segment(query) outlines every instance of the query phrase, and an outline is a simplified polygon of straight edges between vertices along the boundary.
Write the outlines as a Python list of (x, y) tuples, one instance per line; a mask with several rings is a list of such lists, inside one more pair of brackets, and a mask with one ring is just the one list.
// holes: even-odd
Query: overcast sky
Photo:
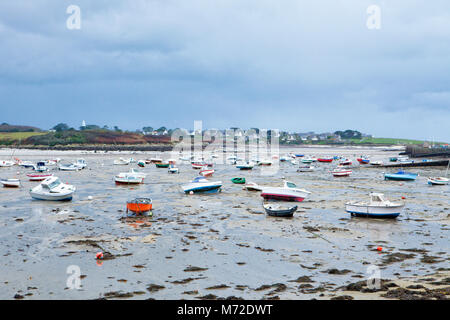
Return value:
[[(450, 0), (421, 1), (415, 0), (317, 0), (313, 1), (285, 0), (99, 0), (92, 1), (78, 0), (1, 0), (0, 8), (0, 122), (31, 125), (47, 129), (62, 121), (79, 128), (83, 119), (89, 124), (108, 125), (133, 130), (144, 126), (193, 128), (193, 120), (203, 120), (203, 128), (258, 127), (301, 132), (312, 131), (321, 132), (345, 129), (354, 129), (380, 137), (392, 137), (450, 141)], [(73, 3), (81, 8), (81, 30), (67, 29), (67, 7)], [(367, 8), (374, 3), (381, 8), (381, 29), (369, 29), (366, 24), (368, 17)]]

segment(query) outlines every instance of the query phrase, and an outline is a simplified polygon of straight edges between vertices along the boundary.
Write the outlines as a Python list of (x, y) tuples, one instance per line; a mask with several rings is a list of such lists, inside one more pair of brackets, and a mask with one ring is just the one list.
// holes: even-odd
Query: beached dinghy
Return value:
[(413, 181), (417, 178), (418, 174), (405, 172), (401, 170), (394, 174), (385, 174), (384, 179), (385, 177), (385, 180), (404, 181)]
[(429, 177), (428, 180), (428, 184), (431, 185), (448, 185), (449, 181), (449, 179), (444, 177)]
[(144, 160), (139, 160), (137, 163), (138, 166), (141, 167), (145, 167), (145, 163), (146, 164)]
[(379, 193), (370, 193), (370, 202), (363, 202), (351, 201), (346, 203), (346, 211), (350, 213), (353, 216), (363, 217), (382, 218), (396, 218), (401, 212), (404, 207), (404, 203), (395, 203), (385, 199), (383, 194)]
[(263, 187), (260, 186), (253, 182), (247, 182), (243, 187), (243, 189), (250, 191), (262, 191)]
[(77, 171), (81, 169), (77, 166), (73, 164), (62, 164), (58, 166), (58, 169), (62, 171)]
[(237, 164), (236, 167), (237, 168), (240, 170), (252, 170), (254, 166), (252, 163), (246, 162), (248, 163), (245, 163)]
[(32, 198), (40, 200), (60, 201), (71, 200), (76, 189), (74, 186), (62, 183), (58, 177), (51, 177), (44, 180), (41, 184), (30, 190), (30, 194)]
[(146, 177), (146, 174), (138, 172), (137, 170), (131, 168), (130, 172), (122, 173), (120, 173), (114, 177), (114, 180), (116, 184), (140, 184), (144, 182), (144, 178)]
[(245, 184), (245, 180), (246, 181), (244, 177), (234, 177), (236, 178), (232, 178), (231, 181), (232, 182), (236, 184)]
[(288, 201), (295, 201), (302, 202), (305, 198), (309, 196), (310, 192), (306, 190), (297, 188), (297, 187), (293, 182), (285, 181), (283, 187), (263, 187), (261, 195), (264, 199), (272, 199)]
[(333, 158), (318, 158), (317, 160), (318, 162), (331, 163), (333, 160)]
[(17, 165), (18, 165), (24, 168), (34, 168), (34, 164), (30, 161), (23, 161), (19, 159), (16, 159), (17, 163), (16, 161)]
[(195, 169), (201, 169), (205, 167), (206, 167), (206, 163), (196, 162), (197, 163), (192, 163), (192, 168)]
[(384, 164), (383, 161), (373, 161), (375, 162), (370, 162), (370, 165), (375, 166), (382, 166)]
[(350, 175), (351, 173), (352, 175), (352, 170), (340, 168), (337, 168), (333, 170), (332, 173), (334, 177), (345, 177)]
[(30, 181), (42, 181), (48, 178), (53, 176), (53, 174), (27, 174), (27, 178), (28, 177)]
[(15, 188), (20, 187), (20, 180), (18, 179), (1, 179), (0, 182), (3, 186), (4, 187), (8, 187)]
[(348, 166), (352, 165), (352, 161), (348, 159), (346, 159), (342, 161), (339, 163), (339, 166)]
[(303, 166), (299, 166), (299, 169), (298, 167), (297, 172), (311, 172), (315, 170), (315, 167), (310, 165), (305, 165)]
[(114, 160), (113, 164), (116, 165), (126, 165), (130, 164), (130, 159), (126, 159), (120, 158), (118, 160)]
[(168, 170), (169, 173), (179, 173), (179, 170), (175, 165), (171, 164)]
[(218, 192), (222, 186), (222, 182), (220, 181), (215, 181), (211, 182), (207, 180), (203, 177), (196, 177), (192, 182), (184, 186), (182, 186), (183, 191), (186, 193), (191, 193), (189, 192), (198, 193), (203, 192), (207, 193), (211, 193)]
[(135, 198), (135, 199), (127, 201), (127, 214), (129, 210), (130, 211), (136, 214), (141, 214), (146, 213), (152, 210), (152, 199), (148, 198)]
[(215, 171), (214, 169), (206, 169), (202, 170), (198, 173), (202, 176), (207, 177), (212, 176)]
[(263, 203), (263, 205), (264, 209), (269, 216), (282, 217), (292, 217), (295, 211), (297, 210), (298, 206), (288, 206), (279, 204), (269, 203)]
[(169, 164), (170, 166), (169, 162), (158, 162), (160, 163), (155, 163), (156, 168), (169, 168)]
[(14, 165), (15, 163), (12, 161), (4, 160), (0, 160), (0, 167), (10, 167)]
[(370, 160), (366, 158), (357, 158), (357, 161), (362, 165), (369, 164), (370, 162)]

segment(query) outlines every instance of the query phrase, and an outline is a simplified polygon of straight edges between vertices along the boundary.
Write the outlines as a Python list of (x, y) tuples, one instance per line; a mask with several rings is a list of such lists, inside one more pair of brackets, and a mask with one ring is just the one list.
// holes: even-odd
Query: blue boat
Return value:
[(385, 180), (404, 181), (413, 181), (417, 178), (418, 174), (405, 172), (401, 170), (394, 174), (385, 174), (384, 179), (385, 177)]
[(295, 157), (304, 157), (304, 155), (302, 154), (295, 154)]

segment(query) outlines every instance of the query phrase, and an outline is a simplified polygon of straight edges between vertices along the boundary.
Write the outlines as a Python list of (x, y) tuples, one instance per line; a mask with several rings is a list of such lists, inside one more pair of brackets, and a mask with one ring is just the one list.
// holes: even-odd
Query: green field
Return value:
[(38, 135), (42, 135), (48, 133), (46, 132), (10, 132), (12, 133), (6, 132), (0, 132), (0, 141), (6, 141), (4, 140), (15, 141), (22, 140), (32, 136)]

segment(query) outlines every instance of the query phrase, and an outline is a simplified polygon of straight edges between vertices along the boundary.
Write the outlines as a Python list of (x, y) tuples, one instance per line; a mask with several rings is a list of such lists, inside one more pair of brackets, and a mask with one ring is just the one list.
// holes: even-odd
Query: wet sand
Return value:
[[(317, 163), (318, 171), (298, 174), (296, 165), (281, 162), (279, 172), (271, 176), (262, 176), (258, 167), (250, 171), (241, 171), (230, 165), (217, 165), (212, 180), (222, 180), (223, 192), (206, 195), (184, 195), (180, 187), (197, 175), (188, 163), (178, 163), (180, 174), (172, 174), (151, 164), (139, 169), (135, 163), (128, 166), (113, 166), (113, 160), (126, 153), (103, 154), (83, 153), (89, 168), (78, 172), (54, 172), (61, 180), (78, 187), (72, 202), (57, 203), (32, 200), (27, 191), (38, 183), (27, 181), (25, 175), (30, 170), (17, 167), (0, 168), (0, 178), (19, 177), (24, 185), (19, 189), (0, 188), (0, 299), (9, 299), (233, 299), (437, 299), (449, 297), (449, 186), (428, 186), (425, 179), (430, 175), (443, 175), (445, 170), (440, 168), (409, 169), (420, 174), (415, 182), (384, 181), (382, 168), (355, 168), (351, 177), (333, 178), (329, 170), (337, 164)], [(262, 185), (280, 185), (283, 177), (312, 192), (291, 219), (275, 218), (264, 215), (259, 192), (242, 191), (242, 185), (231, 184), (230, 178), (240, 176)], [(345, 210), (345, 201), (366, 199), (369, 192), (383, 192), (391, 201), (405, 197), (406, 207), (401, 216), (394, 220), (377, 220), (351, 217)], [(282, 155), (291, 152), (317, 156), (344, 155), (354, 159), (364, 153), (376, 160), (384, 160), (399, 153), (372, 148), (326, 148), (281, 148)], [(126, 200), (139, 196), (152, 197), (154, 204), (153, 217), (126, 218)], [(77, 152), (44, 152), (21, 150), (13, 154), (24, 160), (40, 160), (59, 157), (65, 162), (74, 160), (81, 155)], [(128, 171), (131, 167), (147, 173), (145, 184), (137, 186), (116, 186), (112, 179), (116, 173)], [(365, 285), (371, 265), (379, 267), (382, 283), (379, 290), (370, 290)], [(81, 273), (81, 289), (69, 289), (67, 268), (72, 265), (79, 266)], [(148, 153), (127, 155), (139, 160), (165, 154)], [(100, 250), (106, 255), (100, 262), (94, 257)], [(0, 158), (11, 157), (11, 151), (2, 150)]]

